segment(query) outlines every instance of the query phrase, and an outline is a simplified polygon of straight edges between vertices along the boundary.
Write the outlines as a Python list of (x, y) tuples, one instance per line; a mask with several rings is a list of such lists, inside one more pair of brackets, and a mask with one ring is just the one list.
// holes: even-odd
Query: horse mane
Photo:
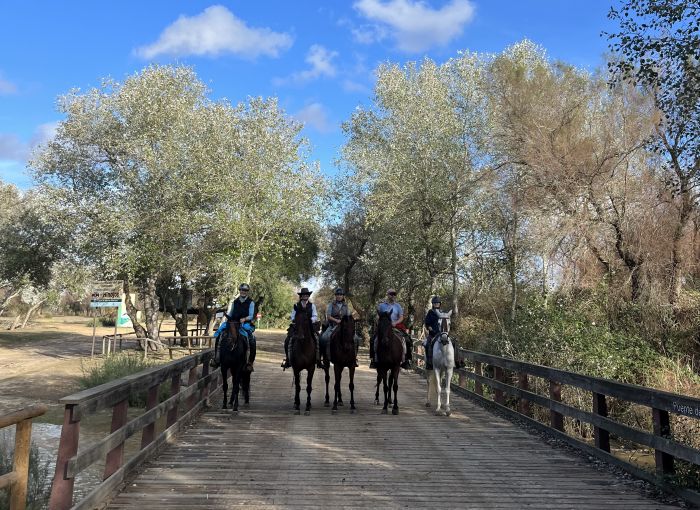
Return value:
[(296, 312), (294, 322), (296, 331), (296, 335), (298, 338), (311, 337), (311, 334), (309, 326), (309, 321), (310, 309), (309, 311), (301, 309)]
[(377, 329), (379, 338), (382, 338), (382, 336), (388, 337), (391, 333), (392, 324), (390, 311), (386, 311), (384, 312), (380, 312), (378, 315)]

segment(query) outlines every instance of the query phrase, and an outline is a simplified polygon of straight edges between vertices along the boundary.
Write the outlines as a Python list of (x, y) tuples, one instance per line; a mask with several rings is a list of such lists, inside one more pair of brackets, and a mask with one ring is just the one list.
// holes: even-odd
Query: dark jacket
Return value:
[(424, 321), (425, 326), (428, 330), (431, 337), (439, 333), (441, 328), (440, 325), (440, 319), (438, 314), (435, 309), (430, 309), (426, 315)]
[(240, 321), (241, 318), (248, 317), (250, 312), (250, 306), (253, 302), (249, 296), (245, 301), (241, 302), (239, 298), (234, 301), (231, 317), (231, 320), (236, 321)]

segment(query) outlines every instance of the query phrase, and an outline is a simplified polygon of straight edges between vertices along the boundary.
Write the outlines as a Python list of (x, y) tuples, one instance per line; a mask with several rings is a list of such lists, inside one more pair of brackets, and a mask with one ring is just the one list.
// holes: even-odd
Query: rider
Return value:
[(424, 341), (425, 353), (426, 370), (432, 370), (433, 344), (435, 338), (440, 332), (440, 315), (441, 300), (439, 296), (433, 296), (431, 300), (432, 307), (425, 316), (424, 324), (428, 331), (428, 338)]
[(229, 321), (240, 321), (240, 333), (247, 345), (248, 361), (245, 369), (252, 372), (256, 354), (256, 339), (253, 333), (255, 328), (253, 323), (255, 314), (255, 303), (249, 296), (250, 286), (243, 282), (239, 287), (239, 296), (234, 300), (229, 309), (227, 315)]
[[(334, 331), (342, 321), (343, 316), (352, 316), (345, 298), (345, 293), (343, 289), (339, 287), (334, 290), (335, 300), (330, 302), (327, 306), (326, 313), (327, 327), (320, 337), (320, 346), (327, 361), (330, 361), (330, 339)], [(354, 335), (355, 348), (356, 358), (359, 347), (359, 337)], [(357, 368), (357, 361), (355, 365)]]
[(310, 328), (311, 334), (315, 342), (317, 366), (319, 368), (323, 368), (320, 357), (319, 342), (316, 332), (317, 326), (319, 322), (317, 311), (315, 305), (309, 301), (312, 291), (305, 287), (298, 292), (299, 300), (294, 306), (290, 316), (292, 323), (290, 327), (284, 343), (285, 353), (286, 357), (281, 366), (286, 369), (291, 367), (289, 359), (289, 345), (292, 335), (294, 320), (298, 311), (311, 311), (310, 319)]
[[(401, 365), (402, 368), (409, 369), (411, 365), (412, 355), (412, 341), (408, 333), (408, 329), (403, 322), (404, 316), (402, 306), (396, 301), (397, 291), (390, 287), (387, 291), (387, 296), (385, 300), (380, 303), (377, 308), (377, 313), (380, 314), (387, 311), (391, 313), (392, 327), (400, 332), (403, 337), (406, 344), (405, 353), (405, 359)], [(370, 344), (370, 368), (376, 368), (376, 361), (375, 356), (376, 350), (377, 334), (376, 331)]]

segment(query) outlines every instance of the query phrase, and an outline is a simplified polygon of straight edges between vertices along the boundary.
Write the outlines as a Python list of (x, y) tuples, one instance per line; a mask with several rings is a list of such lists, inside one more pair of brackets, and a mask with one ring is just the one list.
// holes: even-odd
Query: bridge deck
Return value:
[(322, 378), (318, 370), (315, 377), (311, 416), (293, 416), (291, 408), (293, 394), (290, 371), (282, 373), (276, 364), (260, 360), (256, 365), (251, 406), (235, 416), (217, 409), (203, 415), (199, 422), (146, 467), (110, 504), (109, 509), (191, 509), (245, 507), (286, 508), (358, 508), (375, 507), (507, 509), (619, 508), (636, 510), (669, 507), (644, 497), (640, 492), (563, 451), (555, 449), (516, 426), (459, 397), (452, 398), (453, 416), (437, 417), (424, 407), (424, 383), (416, 374), (401, 374), (399, 393), (400, 416), (380, 415), (380, 409), (372, 405), (374, 373), (362, 368), (356, 374), (356, 397), (359, 413), (350, 415), (346, 375), (343, 394), (346, 404), (336, 416), (322, 406)]

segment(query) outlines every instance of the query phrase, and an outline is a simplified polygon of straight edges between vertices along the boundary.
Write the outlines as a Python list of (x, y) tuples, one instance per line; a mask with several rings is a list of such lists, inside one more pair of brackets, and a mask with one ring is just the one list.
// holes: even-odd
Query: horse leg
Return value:
[(305, 415), (310, 415), (311, 405), (311, 401), (312, 383), (314, 372), (314, 368), (313, 366), (309, 369), (307, 369), (307, 400), (305, 412)]
[(248, 405), (250, 398), (250, 385), (251, 373), (245, 370), (242, 377), (242, 387), (244, 398), (244, 404)]
[(325, 385), (326, 389), (325, 396), (324, 406), (327, 407), (330, 405), (329, 400), (329, 387), (330, 375), (329, 373), (330, 369), (329, 365), (324, 364), (324, 371)]
[(388, 410), (389, 391), (387, 381), (387, 372), (383, 370), (382, 371), (382, 379), (384, 395), (384, 406), (383, 404), (382, 414), (387, 414)]
[(239, 396), (242, 375), (243, 367), (239, 367), (235, 375), (234, 379), (231, 399), (232, 403), (232, 408), (234, 412), (238, 412)]
[(435, 412), (436, 416), (440, 414), (441, 406), (441, 398), (442, 392), (441, 383), (442, 385), (441, 376), (441, 370), (436, 367), (433, 370), (433, 375), (435, 379), (435, 382), (437, 394), (437, 402)]
[(381, 381), (381, 374), (379, 370), (377, 370), (376, 390), (375, 393), (375, 405), (379, 405), (379, 389)]
[(301, 388), (300, 383), (300, 371), (294, 369), (295, 396), (294, 401), (294, 406), (295, 414), (300, 414), (300, 392)]
[(349, 373), (349, 389), (351, 398), (350, 401), (350, 413), (354, 413), (356, 409), (355, 405), (354, 396), (354, 378), (355, 368), (352, 364), (348, 367)]
[(223, 383), (223, 401), (222, 408), (227, 410), (227, 406), (228, 378), (228, 366), (221, 364), (221, 371)]
[(333, 405), (332, 409), (333, 413), (336, 413), (338, 409), (338, 397), (340, 385), (341, 374), (342, 369), (338, 365), (334, 365), (334, 376), (335, 380), (334, 389), (334, 398)]
[(342, 397), (342, 383), (341, 385), (342, 378), (342, 374), (344, 369), (345, 368), (341, 366), (339, 371), (338, 382), (338, 405), (340, 406), (344, 406), (343, 400)]
[(401, 370), (397, 367), (393, 369), (392, 368), (393, 388), (394, 395), (392, 413), (394, 415), (398, 415), (399, 411), (397, 395), (398, 389), (398, 377)]
[(431, 407), (431, 393), (433, 389), (434, 384), (433, 381), (433, 372), (431, 371), (426, 371), (427, 394), (426, 399), (425, 407)]
[(391, 388), (393, 385), (393, 371), (389, 370), (387, 377), (388, 383), (387, 400), (389, 405), (391, 405), (393, 401), (392, 400)]
[(450, 407), (450, 398), (451, 384), (453, 372), (453, 368), (447, 368), (446, 370), (445, 393), (446, 393), (445, 397), (445, 401), (444, 408), (446, 416), (450, 416), (451, 412)]

